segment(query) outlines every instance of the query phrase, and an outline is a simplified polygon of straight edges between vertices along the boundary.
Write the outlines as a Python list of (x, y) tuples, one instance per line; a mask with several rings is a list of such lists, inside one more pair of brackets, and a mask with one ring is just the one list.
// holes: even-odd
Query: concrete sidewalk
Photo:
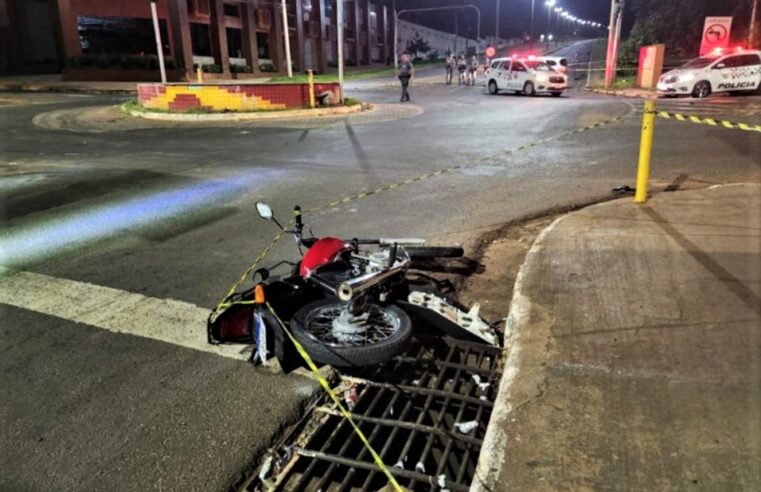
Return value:
[(480, 479), (472, 490), (761, 490), (761, 186), (747, 184), (656, 195), (647, 205), (636, 205), (631, 198), (601, 204), (561, 218), (543, 232), (528, 255), (517, 281), (509, 321), (507, 366), (479, 467)]

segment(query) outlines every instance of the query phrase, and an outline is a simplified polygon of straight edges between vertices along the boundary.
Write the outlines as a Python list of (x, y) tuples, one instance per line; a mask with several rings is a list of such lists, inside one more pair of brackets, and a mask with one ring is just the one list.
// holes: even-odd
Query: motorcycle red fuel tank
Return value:
[(302, 260), (300, 268), (300, 275), (305, 278), (308, 278), (314, 270), (326, 264), (331, 262), (341, 253), (351, 249), (351, 244), (339, 238), (331, 237), (325, 237), (320, 239), (307, 251)]

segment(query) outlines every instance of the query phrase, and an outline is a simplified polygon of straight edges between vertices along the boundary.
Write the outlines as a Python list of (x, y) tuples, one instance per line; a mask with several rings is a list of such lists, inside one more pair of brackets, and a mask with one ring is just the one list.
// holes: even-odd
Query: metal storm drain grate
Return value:
[[(445, 338), (430, 338), (419, 342), (403, 355), (373, 370), (342, 377), (339, 387), (355, 421), (401, 486), (408, 490), (433, 490), (467, 491), (474, 476), (478, 457), (494, 403), (501, 374), (498, 368), (500, 349), (491, 346)], [(263, 489), (289, 491), (368, 491), (385, 489), (387, 480), (349, 424), (332, 404), (314, 408), (312, 429), (281, 449), (279, 473)]]

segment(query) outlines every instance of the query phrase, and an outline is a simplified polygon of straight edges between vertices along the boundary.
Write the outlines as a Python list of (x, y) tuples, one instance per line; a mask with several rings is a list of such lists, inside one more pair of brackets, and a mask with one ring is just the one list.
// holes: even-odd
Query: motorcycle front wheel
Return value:
[(332, 299), (324, 299), (306, 305), (296, 312), (290, 322), (290, 326), (295, 337), (314, 361), (321, 364), (327, 364), (337, 367), (364, 367), (387, 361), (402, 351), (412, 332), (412, 324), (408, 315), (398, 307), (393, 305), (382, 306), (370, 303), (358, 314), (351, 314), (348, 303)]

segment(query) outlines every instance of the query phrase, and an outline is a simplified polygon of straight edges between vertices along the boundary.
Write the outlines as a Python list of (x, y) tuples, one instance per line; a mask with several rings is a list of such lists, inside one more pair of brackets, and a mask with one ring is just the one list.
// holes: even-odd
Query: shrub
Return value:
[(344, 105), (347, 106), (355, 106), (360, 104), (362, 103), (358, 100), (350, 97), (348, 97), (344, 99)]
[(202, 66), (202, 70), (207, 73), (222, 73), (222, 68), (220, 65), (214, 64), (206, 64)]
[(262, 63), (259, 68), (263, 72), (277, 72), (276, 68), (273, 64), (269, 63)]
[(242, 65), (234, 64), (232, 65), (231, 66), (231, 72), (234, 73), (252, 73), (253, 71), (251, 66), (247, 65)]

